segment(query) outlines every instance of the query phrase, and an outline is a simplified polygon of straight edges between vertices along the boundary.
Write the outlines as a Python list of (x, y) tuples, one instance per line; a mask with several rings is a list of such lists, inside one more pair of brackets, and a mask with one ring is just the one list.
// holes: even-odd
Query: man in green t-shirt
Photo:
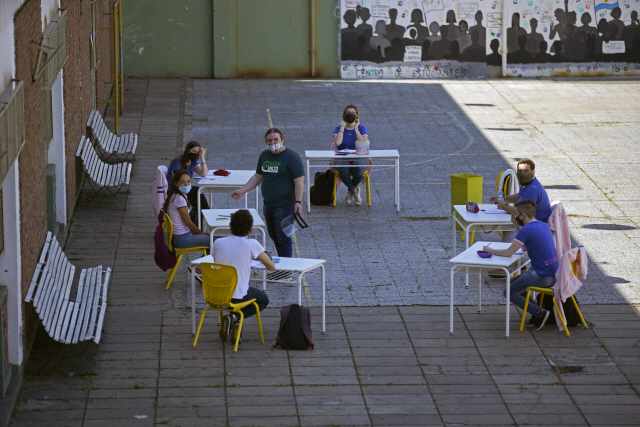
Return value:
[(265, 135), (265, 139), (268, 149), (262, 152), (258, 160), (256, 172), (244, 186), (231, 194), (232, 198), (238, 200), (246, 193), (261, 184), (262, 194), (264, 201), (263, 211), (269, 235), (274, 242), (279, 256), (284, 257), (292, 257), (293, 247), (292, 239), (284, 233), (280, 224), (283, 219), (295, 213), (301, 214), (304, 183), (304, 169), (303, 164), (298, 154), (284, 146), (284, 136), (278, 128), (270, 128)]

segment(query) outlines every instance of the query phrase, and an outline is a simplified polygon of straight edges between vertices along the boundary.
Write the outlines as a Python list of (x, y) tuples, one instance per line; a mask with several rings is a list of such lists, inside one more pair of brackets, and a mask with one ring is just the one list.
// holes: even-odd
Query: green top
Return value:
[(268, 150), (263, 151), (260, 156), (257, 164), (256, 173), (263, 176), (262, 186), (262, 194), (265, 205), (276, 207), (289, 205), (295, 203), (295, 190), (294, 179), (304, 176), (304, 169), (303, 164), (298, 154), (289, 148), (286, 148), (281, 152), (275, 155)]

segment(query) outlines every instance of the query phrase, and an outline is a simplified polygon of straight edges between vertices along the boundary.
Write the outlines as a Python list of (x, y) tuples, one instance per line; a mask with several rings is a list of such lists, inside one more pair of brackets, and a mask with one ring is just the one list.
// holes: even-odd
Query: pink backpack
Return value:
[(164, 233), (162, 225), (164, 220), (165, 212), (164, 210), (160, 210), (158, 217), (159, 224), (156, 229), (154, 237), (155, 249), (154, 259), (157, 265), (164, 271), (172, 268), (176, 265), (177, 259), (174, 251), (170, 251), (164, 240)]

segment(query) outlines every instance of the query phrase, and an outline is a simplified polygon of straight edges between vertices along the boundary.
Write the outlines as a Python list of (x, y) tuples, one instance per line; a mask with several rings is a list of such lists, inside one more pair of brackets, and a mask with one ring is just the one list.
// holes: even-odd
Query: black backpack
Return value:
[(284, 349), (301, 350), (305, 350), (309, 348), (314, 349), (314, 345), (312, 342), (311, 319), (309, 309), (297, 304), (292, 304), (282, 308), (280, 326), (274, 347), (279, 346)]
[(314, 184), (310, 189), (310, 201), (312, 205), (329, 205), (333, 203), (334, 185), (335, 173), (329, 169), (325, 172), (316, 172), (314, 179)]
[[(562, 308), (564, 312), (566, 324), (571, 327), (576, 326), (581, 323), (579, 315), (573, 303), (569, 297), (565, 302), (562, 303)], [(552, 297), (547, 294), (543, 300), (543, 305), (540, 307), (551, 312), (546, 324), (556, 324), (554, 312), (554, 306)], [(539, 306), (541, 294), (539, 294), (536, 299)], [(576, 297), (576, 301), (579, 307), (579, 304)]]

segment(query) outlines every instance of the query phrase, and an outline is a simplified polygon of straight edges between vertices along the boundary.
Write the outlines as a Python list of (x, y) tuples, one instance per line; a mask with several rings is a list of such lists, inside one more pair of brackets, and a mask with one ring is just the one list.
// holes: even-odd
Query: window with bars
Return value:
[(45, 112), (44, 122), (45, 126), (45, 139), (47, 143), (47, 148), (53, 137), (52, 97), (51, 90), (55, 80), (67, 59), (68, 55), (67, 30), (67, 14), (66, 10), (59, 10), (45, 29), (44, 34), (44, 44), (46, 47), (46, 60), (43, 72), (44, 84)]
[(0, 182), (3, 181), (11, 166), (16, 159), (24, 142), (24, 104), (23, 85), (22, 81), (12, 81), (0, 95)]

